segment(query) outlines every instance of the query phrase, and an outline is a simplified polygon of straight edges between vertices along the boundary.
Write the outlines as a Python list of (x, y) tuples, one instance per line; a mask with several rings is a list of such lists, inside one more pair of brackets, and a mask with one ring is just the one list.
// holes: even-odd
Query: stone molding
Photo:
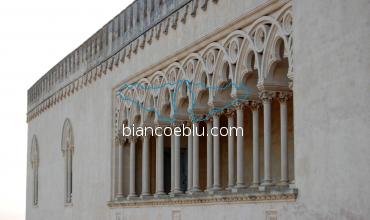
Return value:
[(154, 198), (150, 197), (145, 199), (138, 198), (134, 200), (126, 200), (126, 199), (115, 201), (117, 200), (108, 202), (108, 206), (112, 208), (129, 207), (133, 208), (137, 207), (152, 206), (157, 206), (200, 205), (208, 205), (231, 204), (251, 203), (268, 202), (292, 202), (296, 201), (298, 193), (298, 189), (291, 189), (278, 189), (267, 191), (257, 191), (246, 193), (237, 193), (219, 192), (218, 194), (210, 195), (206, 193), (199, 193), (195, 195), (189, 195), (185, 194), (181, 196), (175, 197), (165, 196), (161, 198)]
[(129, 59), (140, 51), (139, 49), (144, 50), (146, 44), (151, 44), (155, 37), (158, 41), (163, 34), (166, 36), (171, 29), (176, 29), (179, 21), (185, 24), (189, 14), (195, 18), (198, 8), (206, 11), (208, 2), (212, 2), (216, 4), (219, 0), (177, 0), (170, 3), (166, 3), (162, 0), (136, 0), (118, 15), (99, 30), (79, 47), (64, 58), (43, 76), (28, 90), (27, 101), (28, 107), (27, 122), (34, 118), (63, 99), (73, 94), (84, 87), (99, 79), (115, 66), (117, 66)]

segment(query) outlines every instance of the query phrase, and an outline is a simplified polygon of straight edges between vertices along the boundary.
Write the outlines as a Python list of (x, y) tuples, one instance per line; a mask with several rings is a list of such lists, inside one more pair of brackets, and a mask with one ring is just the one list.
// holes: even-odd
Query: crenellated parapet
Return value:
[(206, 10), (209, 2), (217, 3), (217, 0), (207, 1), (209, 0), (136, 0), (124, 10), (105, 25), (76, 49), (69, 54), (52, 68), (29, 89), (27, 99), (28, 109), (27, 120), (30, 120), (48, 108), (81, 88), (85, 85), (94, 81), (106, 73), (107, 69), (112, 69), (114, 65), (118, 66), (121, 63), (130, 58), (144, 48), (146, 44), (151, 44), (154, 39), (159, 39), (162, 35), (166, 35), (172, 29), (176, 29), (178, 22), (186, 23), (187, 16), (196, 16), (198, 9)]

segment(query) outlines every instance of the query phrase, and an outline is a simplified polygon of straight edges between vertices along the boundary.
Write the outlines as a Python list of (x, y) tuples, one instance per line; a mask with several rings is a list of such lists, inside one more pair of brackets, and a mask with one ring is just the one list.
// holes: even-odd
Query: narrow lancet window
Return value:
[(62, 150), (65, 162), (65, 203), (68, 204), (72, 203), (72, 189), (73, 183), (72, 185), (73, 165), (72, 167), (73, 162), (74, 140), (72, 126), (69, 119), (67, 119), (64, 123), (62, 137)]
[(38, 205), (38, 173), (39, 161), (38, 144), (36, 136), (33, 136), (32, 140), (30, 157), (32, 169), (33, 171), (32, 175), (33, 181), (32, 179), (33, 185), (33, 191), (32, 189), (33, 194), (32, 199), (33, 197), (33, 205), (36, 206)]

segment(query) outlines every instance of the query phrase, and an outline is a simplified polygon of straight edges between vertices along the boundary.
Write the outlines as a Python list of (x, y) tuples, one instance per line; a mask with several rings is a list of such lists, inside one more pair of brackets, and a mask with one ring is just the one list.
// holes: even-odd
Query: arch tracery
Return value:
[[(157, 116), (162, 117), (167, 108), (171, 108), (171, 115), (175, 116), (180, 102), (188, 98), (188, 112), (204, 112), (204, 98), (208, 97), (209, 110), (214, 106), (219, 106), (225, 104), (217, 100), (227, 97), (233, 100), (253, 100), (258, 98), (258, 92), (266, 90), (289, 90), (289, 84), (293, 78), (292, 55), (291, 51), (292, 39), (291, 32), (292, 18), (289, 4), (276, 15), (272, 16), (263, 16), (244, 29), (234, 31), (222, 40), (210, 44), (200, 51), (189, 55), (181, 61), (174, 62), (161, 71), (155, 72), (152, 76), (142, 79), (134, 86), (130, 86), (125, 89), (130, 91), (121, 91), (121, 95), (131, 100), (130, 109), (135, 118), (140, 113), (143, 119), (148, 115), (147, 111), (139, 111), (133, 105), (137, 99), (136, 105), (144, 107), (148, 105), (146, 98), (150, 93), (157, 102), (151, 107), (157, 112)], [(287, 75), (276, 77), (274, 70), (281, 62), (286, 62)], [(184, 82), (188, 90), (186, 97), (181, 91)], [(229, 83), (232, 89), (221, 89)], [(203, 110), (199, 111), (199, 105)]]
[[(280, 119), (282, 124), (292, 119), (288, 114), (287, 108), (293, 106), (289, 101), (292, 93), (291, 85), (293, 78), (292, 45), (290, 4), (272, 15), (262, 17), (243, 29), (235, 30), (223, 39), (212, 43), (197, 52), (193, 52), (183, 59), (175, 62), (164, 68), (155, 72), (150, 76), (133, 83), (125, 85), (123, 90), (118, 91), (117, 95), (122, 97), (119, 102), (125, 103), (127, 110), (119, 114), (127, 114), (128, 123), (136, 126), (149, 125), (153, 127), (162, 127), (167, 126), (178, 127), (186, 122), (187, 127), (207, 128), (218, 127), (222, 125), (243, 127), (245, 122), (244, 115), (253, 114), (246, 120), (253, 120), (253, 129), (253, 145), (259, 137), (258, 118), (263, 114), (264, 137), (264, 151), (269, 152), (275, 149), (271, 149), (271, 117), (276, 117), (276, 111), (279, 106), (273, 103), (280, 102)], [(225, 144), (225, 138), (210, 137), (206, 139), (207, 147), (207, 166), (220, 164), (220, 150)], [(171, 137), (171, 140), (157, 139), (156, 145), (171, 147), (171, 155), (179, 155), (183, 138)], [(264, 172), (263, 183), (265, 187), (272, 184), (269, 153), (265, 153), (264, 158)], [(229, 185), (244, 188), (243, 172), (238, 172), (236, 181), (229, 179)], [(236, 142), (238, 155), (244, 155), (244, 139), (236, 137)], [(281, 181), (283, 186), (288, 185), (287, 168), (281, 168)], [(253, 186), (257, 188), (260, 184), (258, 167), (253, 172)], [(282, 143), (280, 147), (282, 152), (279, 160), (287, 160), (287, 144)], [(143, 155), (147, 155), (143, 150), (148, 148), (148, 137), (143, 137), (142, 145)], [(244, 156), (238, 158), (237, 169), (243, 170)], [(214, 177), (213, 182), (215, 189), (220, 189), (219, 176)], [(135, 140), (134, 136), (130, 140), (130, 150), (135, 151)], [(191, 139), (186, 140), (188, 145), (199, 144), (199, 140)], [(281, 138), (286, 140), (288, 131), (281, 131)], [(191, 190), (199, 190), (196, 181), (192, 183)], [(171, 173), (172, 167), (176, 170), (175, 159), (171, 158)], [(234, 140), (228, 139), (228, 146), (233, 146)], [(131, 189), (129, 197), (135, 194), (135, 189)], [(258, 162), (258, 154), (252, 158)], [(210, 172), (218, 173), (217, 167)], [(177, 185), (171, 180), (171, 187)], [(258, 112), (263, 105), (263, 113)], [(232, 155), (226, 160), (234, 160)], [(212, 149), (217, 153), (208, 153)], [(171, 192), (175, 192), (179, 188), (175, 188)], [(135, 171), (130, 171), (131, 176)], [(274, 138), (274, 144), (278, 141)]]

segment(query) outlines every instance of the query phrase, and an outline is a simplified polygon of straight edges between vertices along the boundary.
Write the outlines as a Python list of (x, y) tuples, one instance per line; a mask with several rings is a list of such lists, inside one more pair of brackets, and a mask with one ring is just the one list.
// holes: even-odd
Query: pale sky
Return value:
[(27, 139), (26, 106), (27, 102), (27, 89), (67, 54), (76, 48), (84, 41), (112, 18), (125, 8), (132, 0), (42, 0), (2, 0), (0, 6), (0, 138), (0, 220), (25, 220), (25, 215)]

